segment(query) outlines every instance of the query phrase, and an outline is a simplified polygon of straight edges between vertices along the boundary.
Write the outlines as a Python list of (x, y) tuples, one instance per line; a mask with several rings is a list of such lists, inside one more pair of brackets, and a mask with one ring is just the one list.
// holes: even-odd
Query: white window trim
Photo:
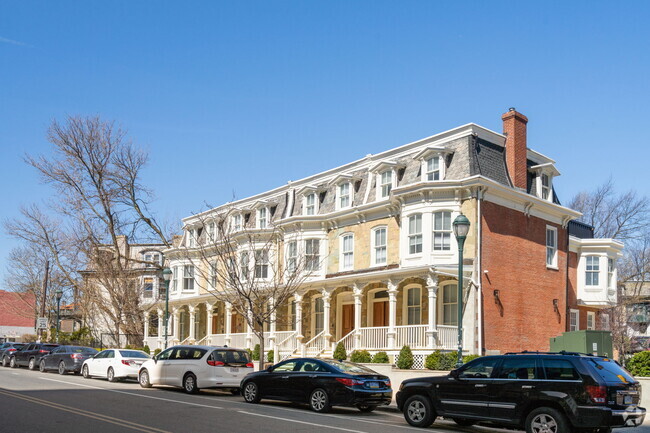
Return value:
[[(595, 330), (596, 328), (596, 316), (595, 312), (593, 312), (589, 311), (588, 313), (587, 311), (587, 330)], [(591, 325), (590, 323), (591, 320)]]
[[(593, 254), (588, 254), (584, 256), (584, 277), (585, 287), (591, 289), (591, 290), (600, 289), (601, 285), (602, 278), (601, 274), (603, 270), (601, 264), (601, 256)], [(597, 259), (598, 271), (588, 271), (588, 261), (591, 256)], [(598, 277), (598, 284), (588, 284), (587, 273), (596, 273)]]
[[(546, 245), (545, 252), (545, 256), (546, 268), (551, 269), (558, 270), (558, 232), (557, 227), (546, 225), (545, 236), (545, 241)], [(555, 242), (553, 258), (550, 264), (547, 260), (549, 247), (548, 244), (548, 232), (549, 230), (554, 232), (554, 238)]]
[[(432, 154), (422, 159), (421, 165), (422, 181), (427, 182), (437, 182), (445, 180), (446, 172), (446, 166), (445, 155), (442, 153), (438, 153), (436, 154)], [(428, 177), (429, 172), (428, 169), (428, 161), (437, 157), (439, 166), (439, 180), (429, 180)]]
[[(454, 249), (455, 237), (453, 234), (453, 229), (454, 211), (450, 209), (437, 209), (431, 213), (431, 253), (438, 255), (442, 255), (440, 254), (449, 255)], [(450, 239), (449, 246), (450, 246), (449, 250), (435, 250), (435, 233), (448, 233), (444, 230), (435, 231), (435, 219), (436, 213), (447, 212), (450, 214), (450, 228), (448, 232)]]
[[(293, 239), (286, 241), (285, 254), (285, 259), (286, 257), (285, 263), (287, 273), (293, 273), (298, 271), (298, 259), (300, 256), (299, 248), (299, 244), (298, 240)], [(295, 244), (295, 255), (291, 256), (289, 254), (291, 244)], [(293, 258), (295, 261), (293, 270), (289, 270), (289, 260)]]
[[(233, 232), (237, 232), (242, 230), (243, 224), (243, 219), (242, 214), (238, 213), (232, 215), (231, 226), (231, 231)], [(238, 220), (239, 224), (236, 224)]]
[[(448, 280), (450, 281), (446, 281), (439, 286), (439, 294), (437, 297), (437, 307), (436, 305), (437, 313), (437, 321), (438, 321), (437, 325), (448, 326), (456, 326), (458, 325), (444, 325), (444, 290), (449, 286), (455, 286), (455, 291), (457, 295), (458, 289), (457, 281), (453, 280)], [(457, 302), (452, 305), (456, 305), (455, 311), (457, 311), (458, 300), (457, 298)]]
[[(183, 264), (185, 265), (181, 265), (182, 270), (181, 285), (181, 291), (185, 293), (193, 293), (197, 290), (196, 271), (195, 266), (191, 264)], [(191, 278), (193, 281), (192, 286), (194, 286), (190, 289), (186, 289), (185, 286), (185, 281), (187, 278)], [(187, 277), (185, 275), (185, 271), (187, 267), (192, 267), (192, 273), (191, 277)]]
[[(308, 216), (314, 216), (318, 214), (319, 210), (319, 200), (318, 193), (315, 191), (309, 191), (311, 192), (306, 192), (303, 196), (303, 215)], [(314, 213), (310, 215), (310, 214), (307, 213), (308, 201), (308, 197), (309, 197), (313, 195), (314, 197)], [(337, 189), (338, 191), (338, 187), (337, 185)]]
[[(553, 178), (554, 176), (550, 173), (546, 171), (541, 171), (537, 174), (536, 179), (536, 188), (537, 196), (542, 199), (548, 201), (553, 201)], [(548, 177), (548, 187), (549, 189), (547, 197), (544, 197), (543, 193), (543, 189), (542, 176), (545, 175)]]
[[(376, 200), (378, 201), (382, 200), (386, 200), (390, 198), (390, 193), (396, 186), (396, 182), (397, 174), (394, 168), (383, 170), (380, 172), (376, 173)], [(382, 191), (383, 193), (382, 175), (387, 172), (392, 174), (391, 175), (390, 190), (388, 195), (383, 196)]]
[[(371, 230), (371, 260), (370, 267), (385, 266), (388, 264), (388, 229), (387, 225), (380, 225), (382, 226), (373, 227)], [(376, 250), (377, 247), (376, 242), (376, 232), (384, 228), (386, 235), (385, 234), (386, 242), (384, 246), (386, 251), (385, 258), (385, 262), (381, 263), (377, 263)]]
[[(323, 299), (322, 295), (314, 295), (311, 300), (311, 309), (310, 320), (311, 324), (310, 324), (312, 339), (316, 334), (316, 303), (317, 299)], [(325, 309), (323, 309), (323, 330), (325, 330), (327, 326), (327, 321), (325, 317)]]
[[(350, 209), (353, 205), (354, 193), (354, 186), (352, 181), (344, 181), (336, 184), (336, 210)], [(341, 206), (341, 187), (347, 183), (349, 189), (348, 190), (348, 206)]]
[[(581, 330), (580, 329), (580, 314), (579, 310), (574, 309), (570, 309), (569, 318), (569, 331)], [(576, 328), (572, 330), (571, 320), (571, 316), (572, 318), (575, 313), (576, 323)]]
[[(350, 232), (346, 232), (339, 236), (339, 271), (348, 271), (354, 269), (354, 251), (355, 243), (354, 234)], [(352, 251), (344, 251), (344, 239), (347, 237), (351, 237), (352, 241)], [(345, 253), (351, 254), (352, 262), (350, 266), (345, 266)]]
[[(407, 241), (406, 245), (407, 251), (406, 249), (407, 256), (414, 257), (421, 256), (424, 251), (424, 219), (422, 213), (414, 213), (407, 216)], [(420, 236), (421, 251), (412, 253), (410, 251), (410, 240), (412, 236), (419, 236)], [(419, 235), (417, 232), (412, 234), (410, 231), (410, 219), (417, 216), (421, 217), (420, 218), (421, 224)]]
[(423, 295), (424, 291), (422, 285), (418, 284), (408, 284), (403, 289), (402, 314), (402, 325), (408, 325), (408, 312), (409, 308), (408, 303), (408, 296), (410, 289), (420, 289), (419, 306), (420, 310), (419, 323), (414, 325), (422, 325), (423, 319)]
[[(256, 227), (261, 230), (268, 229), (270, 225), (270, 212), (269, 207), (265, 206), (264, 207), (260, 207), (256, 212)], [(264, 219), (264, 226), (262, 226), (262, 220), (261, 215), (263, 212), (265, 216)]]

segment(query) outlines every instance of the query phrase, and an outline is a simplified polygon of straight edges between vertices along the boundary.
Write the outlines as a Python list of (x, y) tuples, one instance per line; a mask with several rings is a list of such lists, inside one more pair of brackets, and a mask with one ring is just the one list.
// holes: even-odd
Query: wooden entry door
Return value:
[(344, 304), (342, 307), (342, 333), (341, 338), (349, 334), (354, 328), (354, 304)]
[(389, 326), (389, 303), (390, 302), (386, 301), (373, 302), (373, 326), (377, 327), (384, 326)]

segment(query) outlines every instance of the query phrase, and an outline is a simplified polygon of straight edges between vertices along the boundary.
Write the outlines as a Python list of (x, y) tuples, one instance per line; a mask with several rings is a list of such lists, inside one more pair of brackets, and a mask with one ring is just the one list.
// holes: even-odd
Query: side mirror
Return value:
[(459, 381), (460, 377), (458, 369), (455, 369), (450, 371), (449, 376)]
[(272, 372), (273, 370), (273, 366), (270, 366), (266, 368), (267, 373), (268, 372)]

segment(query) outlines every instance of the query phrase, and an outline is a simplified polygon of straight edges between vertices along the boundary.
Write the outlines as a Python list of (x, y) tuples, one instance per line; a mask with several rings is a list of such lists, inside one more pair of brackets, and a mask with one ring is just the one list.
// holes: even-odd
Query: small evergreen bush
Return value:
[(403, 369), (411, 369), (413, 365), (414, 361), (413, 355), (410, 347), (405, 345), (400, 351), (398, 360), (396, 364), (398, 368)]
[(145, 345), (143, 349), (144, 352), (148, 354), (150, 354), (151, 350), (150, 352), (150, 347), (147, 345)]
[(435, 370), (439, 370), (442, 362), (441, 362), (443, 355), (441, 351), (440, 350), (436, 350), (436, 351), (428, 355), (425, 359), (425, 367), (426, 369)]
[(259, 361), (260, 359), (260, 345), (258, 344), (256, 344), (253, 351), (251, 356), (253, 361)]
[(347, 354), (343, 343), (341, 341), (336, 347), (334, 352), (333, 354), (333, 358), (337, 360), (346, 360), (347, 358)]
[(267, 361), (269, 362), (273, 362), (274, 358), (274, 350), (270, 350), (267, 354)]
[(626, 367), (633, 376), (650, 377), (650, 351), (637, 352), (626, 364)]
[(452, 352), (448, 352), (443, 354), (441, 358), (441, 362), (439, 366), (439, 370), (443, 370), (450, 371), (457, 367), (456, 366), (458, 358), (458, 354), (457, 350)]
[(463, 362), (464, 364), (469, 362), (475, 359), (481, 357), (478, 355), (474, 354), (472, 355), (467, 355), (463, 357)]
[(371, 354), (366, 350), (356, 350), (354, 351), (353, 351), (350, 357), (350, 361), (356, 363), (370, 363), (372, 359)]
[(389, 359), (387, 353), (382, 351), (383, 352), (380, 352), (376, 353), (372, 359), (372, 363), (389, 363)]
[(158, 355), (162, 350), (159, 348), (158, 348), (154, 350), (154, 356)]

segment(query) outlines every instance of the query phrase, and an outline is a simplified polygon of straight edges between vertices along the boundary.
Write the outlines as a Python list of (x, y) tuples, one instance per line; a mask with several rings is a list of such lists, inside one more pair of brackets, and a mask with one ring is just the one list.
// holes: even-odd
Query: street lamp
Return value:
[(165, 305), (164, 328), (164, 336), (165, 340), (164, 347), (166, 350), (168, 342), (168, 329), (169, 307), (169, 282), (171, 278), (173, 273), (170, 268), (167, 267), (163, 269), (162, 274), (165, 286)]
[(462, 330), (463, 300), (463, 251), (464, 243), (470, 228), (470, 220), (462, 213), (456, 217), (453, 223), (453, 229), (458, 245), (458, 291), (457, 298), (458, 312), (457, 316), (458, 328), (458, 347), (457, 356), (458, 356), (456, 368), (462, 366), (462, 337), (463, 339)]
[(61, 289), (57, 289), (55, 293), (56, 298), (57, 302), (57, 324), (56, 329), (57, 333), (56, 340), (57, 344), (59, 342), (60, 326), (60, 305), (61, 299), (63, 295), (63, 291)]

